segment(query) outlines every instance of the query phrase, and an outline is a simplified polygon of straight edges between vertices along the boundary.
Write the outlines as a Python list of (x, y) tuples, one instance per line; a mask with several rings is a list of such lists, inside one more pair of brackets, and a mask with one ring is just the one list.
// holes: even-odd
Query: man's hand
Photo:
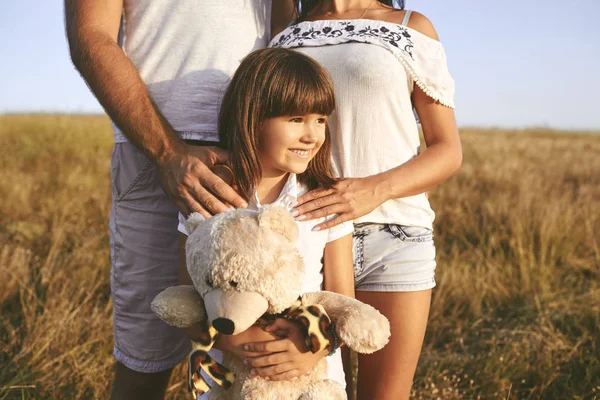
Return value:
[(142, 150), (158, 167), (163, 189), (185, 216), (195, 211), (202, 213), (205, 217), (227, 210), (228, 206), (244, 207), (245, 202), (232, 188), (210, 171), (216, 163), (227, 163), (227, 153), (217, 148), (189, 146), (182, 142), (173, 128), (152, 101), (147, 88), (137, 69), (119, 46), (117, 40), (123, 8), (123, 0), (108, 0), (99, 2), (92, 0), (65, 0), (65, 21), (72, 61), (108, 114), (133, 145)]
[(262, 342), (246, 343), (244, 350), (258, 355), (245, 358), (244, 363), (252, 368), (251, 373), (256, 376), (261, 376), (268, 380), (278, 381), (283, 380), (292, 380), (312, 370), (319, 360), (328, 354), (327, 349), (315, 354), (309, 351), (306, 345), (304, 335), (299, 323), (281, 318), (277, 319), (265, 329), (270, 332), (274, 332), (278, 336), (285, 336), (281, 339)]
[(228, 153), (220, 148), (208, 146), (195, 146), (183, 144), (178, 150), (158, 163), (159, 177), (164, 190), (184, 216), (187, 216), (193, 212), (199, 212), (206, 218), (218, 213), (224, 212), (232, 207), (239, 208), (244, 208), (248, 206), (245, 200), (238, 195), (233, 188), (212, 172), (212, 168), (217, 164), (226, 164), (228, 160)]

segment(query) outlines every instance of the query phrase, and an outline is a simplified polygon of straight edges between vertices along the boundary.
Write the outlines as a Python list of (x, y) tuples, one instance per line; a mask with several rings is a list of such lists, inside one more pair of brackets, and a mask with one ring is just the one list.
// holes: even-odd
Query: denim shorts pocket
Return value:
[(398, 239), (404, 242), (425, 242), (433, 240), (433, 232), (431, 229), (422, 227), (414, 226), (406, 226), (394, 224), (388, 224), (388, 228), (393, 236)]

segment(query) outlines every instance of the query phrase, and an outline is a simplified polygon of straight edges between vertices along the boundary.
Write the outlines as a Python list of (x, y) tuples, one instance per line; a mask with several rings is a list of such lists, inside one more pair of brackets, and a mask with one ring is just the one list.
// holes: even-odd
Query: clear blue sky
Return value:
[[(407, 0), (407, 7), (422, 12), (432, 20), (446, 48), (452, 73), (457, 83), (456, 112), (460, 126), (499, 126), (508, 127), (541, 126), (569, 129), (600, 129), (600, 0), (524, 0), (511, 2), (491, 0)], [(25, 111), (102, 112), (100, 107), (70, 63), (63, 27), (63, 0), (2, 0), (0, 6), (0, 113)]]

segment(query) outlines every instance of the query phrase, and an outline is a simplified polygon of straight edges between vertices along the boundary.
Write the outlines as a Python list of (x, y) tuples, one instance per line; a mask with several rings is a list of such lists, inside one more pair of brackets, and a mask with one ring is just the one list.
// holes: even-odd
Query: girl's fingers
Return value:
[(265, 355), (263, 354), (265, 353), (260, 353), (248, 351), (244, 350), (244, 346), (239, 346), (236, 350), (236, 354), (238, 359), (243, 360), (257, 357)]
[(244, 351), (252, 352), (257, 353), (275, 353), (285, 351), (289, 349), (291, 342), (287, 339), (282, 339), (276, 340), (262, 342), (245, 343), (243, 347)]
[(256, 357), (252, 357), (244, 359), (243, 362), (246, 365), (252, 368), (258, 368), (277, 365), (290, 362), (290, 355), (286, 352), (281, 352), (279, 353), (273, 353)]
[(272, 379), (274, 380), (285, 380), (280, 378), (289, 372), (294, 370), (294, 366), (292, 362), (286, 362), (280, 364), (268, 366), (260, 368), (255, 368), (250, 371), (253, 376), (270, 377), (276, 377), (277, 375), (278, 379)]
[(294, 322), (292, 322), (284, 318), (277, 318), (271, 323), (265, 327), (265, 331), (270, 332), (283, 331), (287, 331), (289, 332), (294, 326)]

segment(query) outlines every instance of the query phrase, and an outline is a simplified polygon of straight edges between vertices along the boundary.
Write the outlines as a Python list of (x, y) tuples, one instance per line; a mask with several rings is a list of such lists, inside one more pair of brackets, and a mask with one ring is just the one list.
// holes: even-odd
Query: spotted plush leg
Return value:
[(210, 390), (209, 386), (201, 373), (202, 370), (216, 382), (220, 386), (227, 390), (232, 386), (235, 379), (234, 375), (226, 368), (212, 359), (208, 353), (216, 340), (218, 333), (214, 327), (210, 326), (205, 326), (201, 337), (198, 341), (193, 343), (193, 348), (188, 361), (188, 390), (193, 393), (194, 399)]

